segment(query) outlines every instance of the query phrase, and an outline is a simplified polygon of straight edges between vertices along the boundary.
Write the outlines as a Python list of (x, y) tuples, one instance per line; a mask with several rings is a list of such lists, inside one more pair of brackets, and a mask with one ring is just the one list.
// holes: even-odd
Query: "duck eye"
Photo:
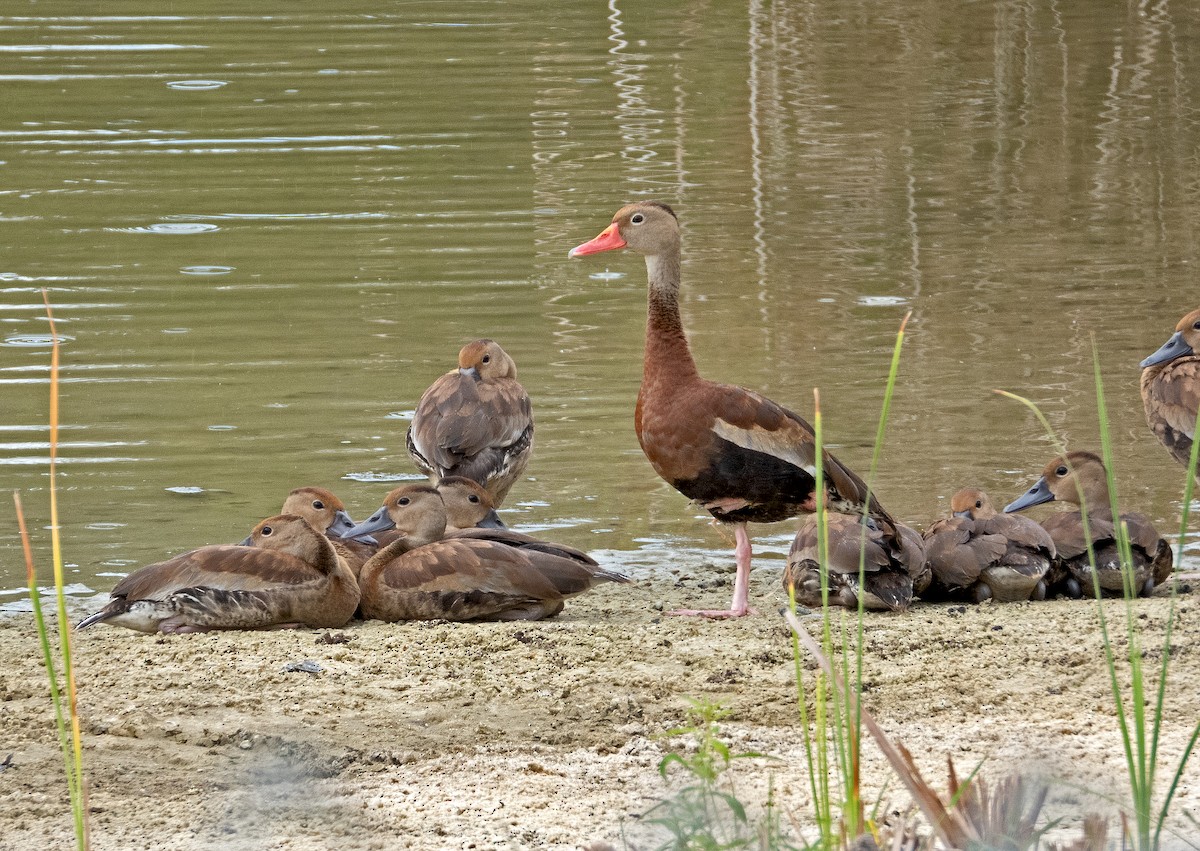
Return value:
[(491, 359), (489, 355), (484, 355), (482, 359), (482, 363), (487, 364), (485, 363), (489, 363)]
[(1065, 465), (1061, 465), (1055, 469), (1055, 475), (1060, 476), (1064, 476), (1068, 474), (1069, 470)]
[(312, 505), (313, 509), (322, 510), (325, 508), (324, 502), (318, 499), (313, 501)]
[(1192, 326), (1194, 330), (1200, 330), (1200, 320), (1198, 320)]
[(410, 504), (410, 498), (406, 497), (402, 497), (397, 500), (397, 505), (401, 506), (405, 506)]
[(640, 213), (637, 213), (632, 216), (630, 220), (632, 224), (639, 224), (643, 223), (645, 219), (644, 215)]
[(978, 499), (975, 503), (974, 507), (978, 509), (982, 507), (982, 501)]
[(261, 530), (261, 535), (264, 537), (270, 536), (273, 532), (273, 528), (270, 526), (264, 526)]
[(479, 503), (480, 499), (477, 495), (472, 494), (468, 498), (469, 502), (474, 503)]

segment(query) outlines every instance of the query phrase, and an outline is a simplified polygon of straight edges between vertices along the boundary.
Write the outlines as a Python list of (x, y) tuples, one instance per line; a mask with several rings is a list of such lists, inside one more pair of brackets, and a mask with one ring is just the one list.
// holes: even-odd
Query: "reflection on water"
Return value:
[[(0, 119), (0, 386), (0, 465), (7, 487), (20, 488), (46, 565), (48, 332), (40, 290), (48, 289), (63, 347), (61, 505), (69, 570), (82, 587), (109, 588), (114, 574), (199, 544), (238, 540), (299, 484), (329, 485), (363, 516), (397, 483), (419, 480), (403, 446), (414, 402), (470, 338), (496, 337), (514, 357), (535, 405), (538, 449), (505, 519), (642, 570), (729, 565), (725, 539), (649, 469), (631, 432), (644, 324), (644, 265), (633, 255), (570, 263), (565, 251), (597, 233), (625, 200), (650, 195), (674, 204), (685, 226), (684, 315), (704, 374), (759, 389), (808, 416), (820, 386), (826, 429), (843, 459), (865, 473), (894, 336), (905, 311), (913, 310), (877, 489), (895, 514), (923, 523), (944, 512), (950, 492), (975, 483), (1004, 501), (1026, 489), (1053, 451), (1032, 416), (990, 391), (1004, 387), (1034, 398), (1073, 446), (1095, 447), (1098, 431), (1090, 364), (1093, 336), (1105, 374), (1123, 501), (1174, 529), (1184, 477), (1143, 426), (1136, 367), (1194, 303), (1200, 184), (1195, 175), (1200, 9), (1159, 3), (1136, 15), (1067, 3), (907, 3), (751, 2), (737, 14), (713, 4), (402, 3), (366, 14), (309, 4), (295, 14), (231, 16), (200, 0), (181, 15), (143, 16), (119, 5), (93, 17), (38, 3), (0, 18), (7, 36), (0, 60), (6, 107)], [(765, 566), (779, 566), (794, 524), (778, 524), (755, 538)], [(0, 543), (0, 589), (24, 582), (13, 536)]]

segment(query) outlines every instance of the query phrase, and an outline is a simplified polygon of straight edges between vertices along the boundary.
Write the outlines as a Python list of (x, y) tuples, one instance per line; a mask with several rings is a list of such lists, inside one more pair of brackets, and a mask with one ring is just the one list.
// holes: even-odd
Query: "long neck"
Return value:
[(695, 377), (698, 373), (690, 351), (680, 315), (678, 300), (681, 273), (679, 248), (646, 257), (648, 280), (648, 313), (643, 375), (669, 376), (671, 381)]

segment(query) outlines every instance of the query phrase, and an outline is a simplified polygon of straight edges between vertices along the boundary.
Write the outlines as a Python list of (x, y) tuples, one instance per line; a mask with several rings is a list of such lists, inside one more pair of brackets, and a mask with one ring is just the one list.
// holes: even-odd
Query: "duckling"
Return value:
[(1024, 516), (999, 514), (986, 493), (973, 487), (958, 490), (951, 498), (951, 516), (934, 522), (924, 533), (926, 557), (933, 574), (932, 596), (981, 602), (990, 599), (1002, 602), (1045, 599), (1047, 586), (1045, 579), (1056, 552), (1053, 540), (1039, 524)]
[[(926, 565), (921, 536), (905, 524), (895, 523), (900, 549), (898, 556), (888, 543), (883, 532), (872, 518), (866, 518), (865, 535), (862, 516), (827, 512), (829, 604), (857, 609), (860, 592), (865, 609), (904, 612), (917, 594), (928, 588), (930, 572)], [(796, 601), (808, 607), (821, 607), (821, 570), (818, 554), (817, 524), (819, 515), (814, 514), (807, 517), (797, 533), (789, 552), (783, 580), (785, 590), (794, 591)], [(860, 556), (865, 552), (863, 567), (864, 582), (860, 589)]]
[(355, 525), (341, 500), (330, 491), (322, 487), (307, 486), (292, 490), (285, 500), (280, 513), (300, 516), (330, 539), (336, 552), (344, 558), (357, 580), (362, 565), (379, 549), (377, 544), (372, 538), (345, 539), (340, 536)]
[[(1198, 408), (1200, 408), (1200, 308), (1184, 316), (1178, 323), (1174, 334), (1155, 352), (1139, 363), (1142, 368), (1140, 387), (1147, 424), (1175, 460), (1186, 467), (1189, 463)], [(1196, 477), (1200, 482), (1200, 470)]]
[(103, 621), (147, 633), (187, 633), (213, 630), (285, 628), (304, 626), (327, 628), (342, 627), (351, 619), (359, 600), (359, 587), (345, 560), (338, 556), (329, 540), (300, 516), (280, 515), (263, 520), (240, 545), (206, 546), (133, 572), (114, 587), (110, 602), (100, 611), (78, 622), (77, 630)]
[(534, 427), (529, 396), (517, 380), (515, 363), (499, 344), (488, 338), (466, 344), (459, 352), (458, 367), (435, 381), (422, 395), (407, 434), (408, 451), (419, 469), (430, 477), (431, 483), (448, 476), (464, 476), (481, 484), (491, 494), (495, 508), (501, 506), (509, 490), (525, 469), (532, 453)]
[(599, 582), (628, 580), (620, 574), (553, 553), (494, 540), (471, 537), (470, 533), (499, 534), (506, 530), (466, 530), (446, 538), (446, 508), (436, 488), (414, 484), (392, 491), (379, 511), (347, 533), (348, 537), (393, 528), (403, 536), (382, 549), (364, 565), (360, 578), (363, 591), (362, 606), (365, 616), (387, 621), (443, 619), (455, 621), (478, 620), (538, 620), (561, 612), (566, 598), (584, 592)]
[[(1004, 510), (1008, 514), (1055, 499), (1087, 508), (1087, 535), (1082, 511), (1062, 512), (1052, 515), (1041, 524), (1053, 540), (1057, 552), (1051, 570), (1051, 587), (1059, 586), (1069, 596), (1076, 598), (1093, 589), (1092, 569), (1087, 556), (1087, 544), (1090, 537), (1097, 568), (1094, 581), (1107, 596), (1124, 596), (1125, 587), (1105, 467), (1101, 458), (1092, 452), (1073, 451), (1049, 461), (1038, 481), (1023, 495), (1006, 506)], [(1156, 586), (1167, 581), (1172, 570), (1172, 549), (1143, 514), (1121, 513), (1117, 519), (1126, 524), (1132, 551), (1133, 589), (1136, 594), (1147, 597)]]

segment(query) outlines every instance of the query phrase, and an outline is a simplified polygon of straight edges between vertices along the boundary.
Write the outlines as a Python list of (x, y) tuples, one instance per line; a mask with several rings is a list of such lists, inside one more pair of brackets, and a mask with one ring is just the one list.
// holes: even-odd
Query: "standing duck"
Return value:
[(499, 344), (488, 338), (466, 344), (458, 354), (458, 367), (435, 381), (422, 395), (407, 434), (407, 448), (418, 468), (434, 481), (447, 476), (462, 476), (479, 482), (491, 495), (495, 507), (501, 506), (508, 491), (527, 466), (532, 451), (534, 427), (529, 396), (517, 380), (515, 363)]
[[(1056, 499), (1087, 509), (1087, 535), (1081, 510), (1055, 513), (1041, 524), (1053, 540), (1057, 552), (1052, 567), (1052, 586), (1060, 586), (1067, 595), (1076, 598), (1093, 591), (1092, 569), (1086, 552), (1089, 536), (1095, 556), (1096, 568), (1095, 581), (1107, 596), (1123, 596), (1125, 587), (1105, 467), (1101, 458), (1092, 452), (1072, 451), (1049, 462), (1038, 481), (1024, 494), (1004, 508), (1007, 514)], [(1156, 586), (1167, 581), (1172, 570), (1172, 549), (1143, 514), (1123, 513), (1116, 520), (1126, 523), (1132, 552), (1133, 591), (1140, 596), (1148, 596)]]
[(925, 532), (924, 539), (927, 561), (933, 573), (933, 596), (982, 602), (991, 599), (1003, 602), (1045, 598), (1047, 587), (1045, 579), (1056, 553), (1054, 541), (1042, 526), (1023, 516), (998, 513), (986, 493), (978, 489), (965, 487), (951, 497), (951, 516), (934, 522)]
[[(588, 558), (586, 563), (553, 551), (491, 539), (491, 535), (518, 535), (507, 530), (469, 529), (446, 537), (446, 507), (436, 488), (414, 484), (390, 492), (380, 510), (349, 532), (350, 536), (395, 528), (402, 536), (382, 549), (364, 565), (360, 577), (363, 591), (362, 608), (366, 617), (389, 621), (444, 619), (455, 621), (478, 620), (536, 620), (559, 614), (566, 598), (584, 592), (601, 581), (627, 582), (623, 575), (602, 569)], [(471, 533), (482, 533), (488, 537), (476, 537)]]
[(291, 490), (279, 514), (293, 514), (303, 518), (318, 531), (324, 533), (330, 540), (339, 556), (344, 558), (356, 579), (363, 564), (374, 554), (378, 547), (370, 538), (360, 539), (344, 539), (340, 536), (355, 525), (341, 500), (329, 490), (319, 487), (308, 486)]
[(106, 622), (147, 633), (187, 633), (215, 630), (280, 628), (304, 626), (326, 628), (342, 627), (350, 620), (359, 602), (359, 588), (346, 562), (337, 555), (330, 541), (299, 516), (282, 514), (260, 522), (241, 545), (206, 546), (138, 570), (121, 580), (113, 589), (110, 601), (102, 610), (78, 622), (78, 630), (96, 623)]
[[(1141, 361), (1142, 372), (1140, 386), (1147, 424), (1176, 461), (1188, 467), (1198, 408), (1200, 404), (1200, 308), (1184, 316), (1178, 323), (1174, 334), (1154, 353)], [(1200, 482), (1200, 470), (1196, 474)]]
[[(914, 596), (923, 592), (930, 582), (920, 535), (904, 524), (896, 524), (901, 545), (898, 552), (889, 546), (875, 520), (861, 516), (827, 512), (827, 575), (829, 604), (856, 609), (861, 596), (863, 609), (904, 612), (909, 606)], [(822, 606), (821, 573), (818, 544), (818, 515), (805, 518), (791, 546), (783, 576), (784, 589), (793, 592), (797, 603), (814, 608)]]
[[(676, 214), (665, 204), (648, 201), (624, 206), (600, 235), (570, 251), (571, 258), (627, 247), (645, 256), (648, 276), (648, 315), (642, 380), (635, 413), (635, 430), (644, 453), (656, 472), (671, 485), (710, 512), (717, 521), (734, 526), (737, 571), (731, 605), (726, 610), (682, 610), (673, 614), (726, 618), (749, 614), (748, 595), (751, 549), (746, 522), (772, 522), (816, 510), (815, 490), (816, 456), (813, 430), (802, 417), (751, 390), (705, 380), (697, 371), (682, 324), (678, 302), (681, 274), (681, 238)], [(821, 457), (831, 510), (860, 514), (864, 502), (879, 527), (885, 548), (899, 554), (900, 544), (894, 521), (859, 477), (826, 452)]]

